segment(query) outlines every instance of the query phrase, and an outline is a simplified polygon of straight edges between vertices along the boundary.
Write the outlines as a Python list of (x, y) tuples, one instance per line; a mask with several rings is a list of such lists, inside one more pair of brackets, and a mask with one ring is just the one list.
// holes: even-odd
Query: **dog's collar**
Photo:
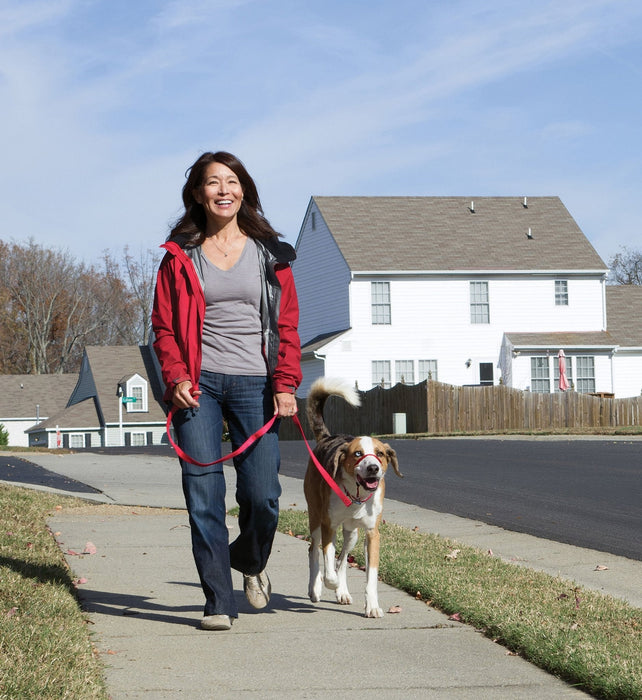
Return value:
[(361, 504), (367, 502), (374, 495), (375, 491), (370, 492), (367, 498), (363, 499), (359, 499), (359, 491), (361, 485), (357, 484), (357, 493), (355, 497), (344, 487), (344, 492), (353, 503), (359, 503)]

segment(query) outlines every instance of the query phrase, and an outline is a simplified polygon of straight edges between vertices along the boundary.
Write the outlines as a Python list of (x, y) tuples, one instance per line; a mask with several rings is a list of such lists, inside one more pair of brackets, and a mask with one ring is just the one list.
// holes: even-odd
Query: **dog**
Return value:
[[(365, 530), (366, 585), (365, 592), (365, 617), (380, 618), (384, 614), (378, 603), (379, 532), (385, 488), (383, 479), (390, 464), (398, 476), (402, 477), (395, 452), (390, 446), (368, 436), (331, 435), (324, 422), (323, 411), (327, 398), (332, 395), (340, 396), (352, 406), (360, 406), (360, 399), (356, 390), (343, 381), (321, 377), (313, 383), (306, 401), (306, 414), (316, 441), (314, 453), (320, 463), (349, 497), (352, 503), (347, 507), (325, 481), (310, 458), (304, 481), (304, 491), (307, 502), (311, 540), (309, 551), (309, 597), (314, 603), (320, 600), (324, 583), (327, 588), (334, 590), (338, 604), (351, 604), (352, 600), (347, 584), (348, 555), (357, 542), (359, 527)], [(335, 558), (336, 546), (336, 534), (339, 526), (343, 526), (343, 546), (337, 562)], [(322, 576), (319, 559), (321, 549), (323, 554), (324, 571)]]

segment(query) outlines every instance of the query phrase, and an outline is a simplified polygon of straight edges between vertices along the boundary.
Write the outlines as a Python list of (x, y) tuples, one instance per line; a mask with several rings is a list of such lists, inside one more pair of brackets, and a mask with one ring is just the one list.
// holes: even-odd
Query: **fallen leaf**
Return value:
[(415, 595), (415, 599), (420, 600), (422, 600), (422, 596), (423, 598), (421, 591), (417, 591)]
[(493, 556), (494, 556), (492, 549), (488, 549), (488, 555)]
[(113, 650), (109, 649), (106, 653), (109, 655), (113, 655), (117, 654), (117, 652)]
[(456, 612), (448, 617), (449, 620), (455, 621), (462, 622), (461, 616), (459, 612)]
[(6, 611), (5, 616), (8, 618), (10, 618), (14, 616), (18, 612), (18, 608), (14, 606), (10, 610)]
[(55, 510), (62, 510), (62, 506), (61, 505), (57, 505), (56, 507), (55, 505)]
[(604, 565), (597, 565), (594, 570), (595, 571), (601, 571), (608, 570), (609, 567)]
[(84, 549), (82, 553), (83, 554), (91, 555), (96, 554), (97, 550), (96, 546), (91, 542), (89, 540), (86, 544)]
[(396, 606), (392, 606), (388, 609), (388, 613), (393, 614), (397, 614), (402, 612), (402, 607), (398, 605), (394, 605)]
[(577, 630), (579, 628), (579, 624), (578, 623), (574, 623), (570, 626), (570, 630)]
[(450, 552), (444, 556), (446, 557), (444, 558), (451, 559), (456, 559), (461, 550), (459, 549), (454, 549)]
[(32, 549), (33, 547), (33, 543), (29, 542), (27, 542), (26, 546), (28, 549)]
[(414, 532), (416, 532), (420, 530), (419, 526), (415, 526), (412, 530)]
[(77, 579), (74, 582), (75, 585), (84, 584), (85, 584), (89, 581), (86, 578), (82, 577)]
[(287, 533), (287, 535), (292, 536), (290, 537), (294, 536), (294, 534), (292, 530), (290, 528)]
[(64, 552), (68, 555), (73, 556), (79, 556), (79, 553), (74, 550), (69, 549)]
[(519, 654), (510, 650), (507, 650), (505, 653), (505, 655), (510, 656), (519, 656)]
[(59, 531), (55, 532), (54, 535), (55, 537), (59, 537), (61, 534), (61, 532)]

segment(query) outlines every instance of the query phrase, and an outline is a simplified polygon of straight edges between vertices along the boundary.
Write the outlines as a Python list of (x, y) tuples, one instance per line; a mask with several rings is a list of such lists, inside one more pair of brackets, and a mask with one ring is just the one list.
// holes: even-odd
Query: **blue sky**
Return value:
[(311, 195), (406, 195), (517, 196), (558, 195), (606, 263), (623, 246), (642, 251), (639, 203), (642, 186), (642, 4), (637, 0), (487, 0), (395, 0), (155, 0), (0, 0), (0, 240), (22, 242), (31, 237), (39, 244), (62, 249), (87, 262), (97, 262), (103, 251), (144, 250), (161, 244), (178, 213), (185, 170), (203, 150), (230, 150), (243, 160), (257, 182), (267, 217), (293, 244)]

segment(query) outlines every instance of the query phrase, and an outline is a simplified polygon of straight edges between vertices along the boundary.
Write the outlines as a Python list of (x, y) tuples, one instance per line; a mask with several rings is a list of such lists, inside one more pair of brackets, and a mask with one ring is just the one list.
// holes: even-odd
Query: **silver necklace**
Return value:
[(219, 246), (214, 237), (212, 237), (212, 241), (217, 248), (224, 256), (224, 257), (228, 257), (228, 252), (226, 252)]

